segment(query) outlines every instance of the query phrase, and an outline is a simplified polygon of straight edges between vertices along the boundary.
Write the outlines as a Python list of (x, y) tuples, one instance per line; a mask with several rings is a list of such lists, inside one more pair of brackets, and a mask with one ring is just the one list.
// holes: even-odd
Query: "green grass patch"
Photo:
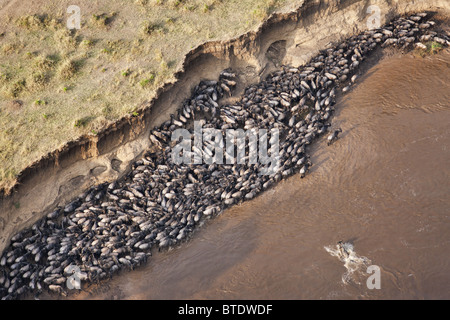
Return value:
[(431, 55), (433, 55), (439, 53), (444, 48), (443, 45), (435, 41), (429, 41), (424, 44), (426, 46), (426, 50), (425, 48), (417, 48), (414, 50), (414, 54), (423, 58), (424, 57)]
[(144, 88), (146, 87), (155, 81), (155, 75), (153, 74), (151, 74), (148, 78), (142, 79), (139, 83), (143, 89)]
[(117, 14), (118, 13), (114, 12), (109, 14), (104, 13), (100, 14), (93, 14), (92, 17), (93, 22), (97, 25), (100, 26), (104, 27), (107, 26), (112, 23)]
[(79, 119), (75, 120), (74, 125), (74, 127), (78, 128), (82, 128), (87, 126), (95, 117), (91, 116), (87, 116)]
[(435, 41), (431, 41), (433, 42), (428, 42), (426, 45), (428, 50), (430, 54), (435, 54), (442, 50), (443, 49), (443, 45)]

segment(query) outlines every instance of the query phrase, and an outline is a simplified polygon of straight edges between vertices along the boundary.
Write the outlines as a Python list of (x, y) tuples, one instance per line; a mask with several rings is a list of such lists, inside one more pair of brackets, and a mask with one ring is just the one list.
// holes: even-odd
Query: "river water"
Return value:
[[(351, 92), (339, 99), (332, 125), (343, 129), (340, 139), (328, 147), (323, 137), (311, 149), (313, 166), (309, 175), (302, 179), (296, 174), (253, 200), (231, 208), (196, 231), (192, 239), (167, 252), (155, 253), (144, 266), (130, 272), (124, 272), (98, 286), (92, 286), (77, 294), (68, 295), (72, 299), (450, 299), (450, 53), (448, 49), (444, 53), (420, 59), (411, 54), (389, 54), (368, 70)], [(335, 247), (339, 240), (352, 244), (354, 256), (367, 263), (353, 264), (353, 274), (346, 269), (350, 265), (337, 257)], [(378, 265), (380, 289), (369, 289), (366, 284), (368, 265)]]

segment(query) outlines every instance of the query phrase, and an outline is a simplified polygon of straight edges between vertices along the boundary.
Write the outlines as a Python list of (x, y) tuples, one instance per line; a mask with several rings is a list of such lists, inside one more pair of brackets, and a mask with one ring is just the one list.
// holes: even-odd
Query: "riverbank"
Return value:
[[(311, 148), (311, 160), (315, 165), (307, 179), (300, 179), (298, 174), (284, 180), (260, 197), (229, 209), (222, 216), (210, 221), (188, 242), (170, 251), (154, 255), (149, 263), (131, 272), (124, 272), (110, 280), (89, 287), (68, 299), (151, 299), (237, 299), (288, 300), (307, 299), (381, 299), (385, 300), (398, 299), (448, 299), (450, 279), (448, 273), (450, 243), (449, 238), (450, 227), (448, 211), (450, 201), (447, 195), (449, 188), (449, 155), (450, 87), (449, 72), (450, 52), (448, 51), (419, 60), (412, 54), (386, 53), (379, 63), (368, 69), (351, 92), (337, 102), (333, 123), (343, 128), (343, 137), (329, 148), (323, 138)], [(352, 243), (357, 254), (369, 258), (371, 263), (380, 267), (381, 290), (368, 290), (366, 268), (359, 268), (344, 284), (342, 278), (347, 271), (341, 261), (327, 252), (324, 247), (333, 246), (340, 240)], [(41, 299), (59, 299), (56, 295), (44, 294)]]
[[(173, 167), (169, 160), (170, 148), (154, 156), (148, 155), (133, 166), (133, 173), (128, 180), (91, 189), (75, 201), (49, 215), (33, 227), (33, 236), (22, 233), (14, 238), (12, 246), (18, 250), (9, 251), (2, 259), (2, 264), (14, 269), (11, 263), (24, 261), (19, 251), (24, 249), (32, 251), (35, 259), (53, 262), (43, 272), (45, 282), (53, 291), (64, 292), (60, 273), (74, 261), (81, 259), (83, 272), (87, 273), (91, 281), (102, 279), (122, 268), (141, 264), (148, 256), (145, 252), (154, 245), (165, 248), (183, 240), (204, 217), (217, 215), (226, 207), (245, 199), (250, 199), (284, 177), (289, 176), (297, 170), (307, 172), (310, 165), (305, 148), (318, 136), (326, 131), (333, 108), (337, 84), (348, 84), (347, 75), (352, 76), (366, 55), (378, 46), (392, 44), (396, 38), (398, 47), (412, 45), (428, 33), (431, 25), (425, 22), (427, 13), (410, 17), (417, 22), (412, 23), (405, 19), (396, 20), (395, 24), (377, 31), (367, 32), (346, 40), (337, 47), (325, 51), (310, 62), (307, 67), (302, 67), (296, 71), (290, 66), (269, 76), (266, 81), (246, 89), (244, 98), (233, 107), (224, 104), (219, 108), (221, 121), (214, 116), (214, 97), (208, 104), (205, 95), (215, 93), (220, 97), (235, 77), (230, 72), (222, 73), (219, 83), (214, 82), (199, 88), (191, 101), (183, 105), (177, 117), (180, 124), (168, 122), (157, 130), (152, 131), (153, 143), (166, 144), (166, 132), (183, 125), (182, 115), (189, 118), (197, 112), (206, 113), (212, 112), (212, 123), (224, 129), (223, 117), (226, 116), (229, 127), (236, 127), (246, 119), (286, 128), (289, 132), (282, 144), (281, 170), (273, 176), (257, 176), (258, 166), (237, 167), (233, 166), (218, 167), (200, 166), (192, 170), (187, 166)], [(249, 99), (258, 104), (262, 98), (269, 102), (268, 108), (254, 106), (232, 114)], [(70, 230), (64, 239), (57, 240), (62, 227)], [(274, 96), (273, 89), (282, 84), (283, 93)], [(305, 119), (296, 116), (303, 109), (309, 112)], [(414, 34), (412, 43), (402, 34), (406, 32)], [(41, 257), (42, 241), (46, 242), (45, 257)], [(204, 104), (199, 110), (193, 102), (203, 100)], [(285, 80), (291, 83), (290, 89), (285, 89)], [(11, 293), (23, 288), (16, 284)], [(75, 234), (80, 243), (74, 246)], [(261, 98), (253, 93), (261, 91)], [(441, 39), (432, 35), (434, 41)], [(416, 23), (419, 28), (413, 32)], [(216, 184), (219, 177), (221, 186)], [(224, 186), (226, 181), (232, 184)], [(201, 190), (199, 195), (196, 185)], [(102, 200), (105, 195), (108, 200)]]
[[(183, 71), (185, 57), (191, 51), (207, 42), (219, 43), (253, 30), (274, 11), (285, 12), (299, 5), (302, 1), (294, 1), (287, 4), (285, 0), (251, 0), (236, 2), (186, 0), (182, 1), (163, 0), (123, 1), (78, 1), (76, 10), (68, 10), (73, 3), (69, 1), (34, 1), (30, 3), (14, 0), (5, 0), (0, 5), (0, 189), (8, 194), (14, 186), (15, 182), (22, 183), (27, 168), (38, 163), (44, 158), (53, 158), (58, 151), (62, 155), (65, 149), (78, 145), (76, 141), (94, 141), (123, 122), (122, 118), (137, 117), (164, 85), (176, 81), (178, 73)], [(71, 19), (79, 19), (80, 25), (78, 29), (68, 30), (67, 23)]]
[[(139, 116), (129, 115), (94, 136), (85, 136), (69, 143), (30, 166), (19, 175), (18, 182), (10, 195), (2, 195), (0, 202), (0, 252), (14, 233), (24, 228), (29, 227), (49, 211), (66, 203), (94, 184), (115, 180), (129, 171), (131, 163), (141, 155), (142, 151), (151, 146), (148, 137), (150, 129), (166, 120), (169, 114), (174, 112), (184, 98), (189, 96), (194, 84), (205, 78), (215, 78), (221, 70), (230, 67), (238, 71), (240, 79), (236, 94), (240, 94), (247, 84), (256, 82), (275, 68), (276, 63), (288, 63), (299, 65), (306, 62), (321, 48), (326, 47), (337, 39), (366, 28), (367, 4), (363, 1), (342, 1), (338, 3), (325, 1), (306, 1), (290, 13), (273, 14), (258, 30), (228, 41), (209, 42), (194, 49), (185, 57), (182, 70), (175, 75), (177, 81), (164, 87)], [(382, 24), (393, 15), (415, 10), (446, 10), (446, 1), (420, 1), (413, 4), (403, 1), (393, 7), (384, 2), (379, 4), (382, 11), (381, 20)], [(274, 60), (273, 54), (267, 54), (271, 45), (280, 40), (280, 34), (284, 35), (281, 43), (286, 50), (281, 50), (281, 55)]]

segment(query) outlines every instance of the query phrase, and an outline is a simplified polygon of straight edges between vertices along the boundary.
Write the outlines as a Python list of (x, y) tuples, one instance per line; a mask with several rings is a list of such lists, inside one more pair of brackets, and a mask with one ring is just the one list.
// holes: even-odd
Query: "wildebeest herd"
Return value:
[[(184, 241), (205, 219), (218, 215), (227, 207), (252, 198), (285, 177), (298, 173), (303, 178), (311, 165), (307, 151), (308, 145), (318, 137), (330, 131), (337, 90), (347, 92), (356, 78), (357, 70), (368, 54), (378, 46), (415, 47), (424, 48), (429, 40), (447, 47), (450, 39), (448, 33), (432, 31), (434, 24), (425, 12), (399, 18), (379, 29), (366, 31), (342, 41), (332, 48), (323, 50), (308, 63), (301, 67), (284, 66), (259, 83), (248, 86), (238, 102), (231, 104), (220, 104), (220, 98), (231, 94), (238, 78), (232, 70), (226, 69), (220, 73), (218, 80), (201, 81), (195, 88), (193, 93), (170, 119), (150, 132), (152, 149), (132, 165), (131, 171), (124, 179), (94, 186), (64, 207), (58, 208), (41, 219), (30, 228), (14, 235), (0, 259), (0, 298), (5, 299), (16, 299), (28, 294), (38, 294), (45, 290), (67, 295), (72, 280), (95, 282), (108, 278), (122, 269), (133, 269), (146, 261), (154, 248), (165, 249)], [(193, 120), (201, 120), (205, 128), (225, 129), (278, 128), (280, 133), (279, 156), (279, 169), (271, 175), (261, 175), (259, 164), (176, 164), (172, 161), (171, 152), (174, 145), (171, 139), (172, 132), (179, 128), (191, 128)], [(340, 129), (334, 129), (328, 137), (328, 145), (337, 139)]]

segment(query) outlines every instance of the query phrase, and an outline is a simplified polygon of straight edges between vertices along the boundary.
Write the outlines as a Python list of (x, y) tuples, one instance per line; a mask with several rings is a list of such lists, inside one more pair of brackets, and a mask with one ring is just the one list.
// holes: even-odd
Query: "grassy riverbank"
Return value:
[(206, 41), (228, 39), (254, 29), (274, 11), (288, 10), (299, 5), (303, 1), (269, 0), (206, 0), (112, 0), (80, 0), (75, 4), (80, 7), (81, 29), (69, 31), (65, 24), (71, 14), (66, 12), (68, 6), (74, 3), (67, 1), (46, 1), (42, 0), (30, 2), (11, 0), (0, 4), (0, 188), (9, 188), (14, 185), (18, 174), (36, 160), (84, 134), (94, 135), (107, 125), (128, 114), (137, 115), (139, 106), (153, 97), (158, 87), (173, 79), (173, 74), (180, 69), (183, 58), (191, 49)]

